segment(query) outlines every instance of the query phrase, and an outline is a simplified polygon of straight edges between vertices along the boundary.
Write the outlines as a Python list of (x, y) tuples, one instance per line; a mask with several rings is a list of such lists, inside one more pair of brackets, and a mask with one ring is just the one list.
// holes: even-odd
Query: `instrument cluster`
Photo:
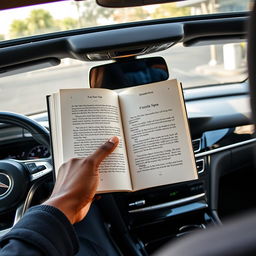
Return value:
[(35, 159), (46, 158), (50, 156), (50, 152), (49, 148), (43, 145), (38, 144), (34, 142), (28, 142), (24, 143), (16, 143), (10, 144), (3, 146), (1, 146), (0, 151), (0, 159), (7, 159), (26, 160), (30, 160)]

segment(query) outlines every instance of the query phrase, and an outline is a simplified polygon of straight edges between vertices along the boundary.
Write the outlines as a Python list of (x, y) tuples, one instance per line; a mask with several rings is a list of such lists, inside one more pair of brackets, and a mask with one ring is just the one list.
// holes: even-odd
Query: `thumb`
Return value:
[(107, 142), (102, 145), (92, 154), (91, 154), (89, 158), (93, 160), (97, 167), (98, 167), (103, 160), (111, 153), (114, 151), (117, 146), (119, 142), (119, 140), (117, 136), (110, 138)]

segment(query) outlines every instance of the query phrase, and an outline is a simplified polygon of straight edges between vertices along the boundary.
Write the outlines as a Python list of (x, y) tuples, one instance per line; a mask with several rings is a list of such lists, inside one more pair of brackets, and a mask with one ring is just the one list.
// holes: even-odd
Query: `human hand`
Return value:
[(50, 197), (44, 204), (53, 206), (57, 208), (63, 212), (72, 224), (81, 221), (85, 217), (89, 210), (91, 204), (95, 195), (99, 182), (99, 173), (98, 168), (101, 162), (111, 153), (112, 153), (119, 143), (119, 139), (117, 137), (113, 137), (104, 144), (97, 149), (94, 153), (89, 156), (85, 158), (74, 158), (65, 163), (60, 167), (54, 188), (52, 193)]

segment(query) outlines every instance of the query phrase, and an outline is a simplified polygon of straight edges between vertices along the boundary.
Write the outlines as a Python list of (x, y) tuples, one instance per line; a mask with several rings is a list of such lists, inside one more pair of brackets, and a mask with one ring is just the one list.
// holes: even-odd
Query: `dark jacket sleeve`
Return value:
[(59, 210), (51, 206), (45, 205), (42, 205), (33, 207), (27, 211), (23, 218), (12, 228), (12, 230), (3, 237), (0, 242), (0, 256), (6, 256), (25, 255), (28, 256), (67, 256), (74, 255), (78, 250), (78, 241), (73, 227), (64, 214)]

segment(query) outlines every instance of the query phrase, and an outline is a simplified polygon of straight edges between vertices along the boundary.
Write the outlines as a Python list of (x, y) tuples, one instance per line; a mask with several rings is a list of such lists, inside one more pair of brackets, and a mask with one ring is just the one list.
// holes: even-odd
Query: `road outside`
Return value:
[[(70, 61), (66, 60), (62, 65), (55, 67), (43, 70), (6, 77), (0, 78), (0, 94), (1, 110), (28, 114), (46, 110), (46, 95), (56, 92), (60, 88), (84, 88), (88, 87), (88, 75), (90, 67), (103, 64), (100, 62), (86, 62)], [(170, 78), (176, 78), (184, 84), (182, 85), (186, 88), (203, 85), (216, 84), (246, 80), (247, 75), (245, 71), (245, 62), (239, 69), (225, 72), (223, 65), (222, 47), (217, 47), (217, 65), (213, 67), (208, 65), (211, 59), (209, 46), (185, 48), (181, 46), (176, 46), (168, 50), (154, 55), (158, 56), (160, 55), (164, 57), (169, 67)]]

